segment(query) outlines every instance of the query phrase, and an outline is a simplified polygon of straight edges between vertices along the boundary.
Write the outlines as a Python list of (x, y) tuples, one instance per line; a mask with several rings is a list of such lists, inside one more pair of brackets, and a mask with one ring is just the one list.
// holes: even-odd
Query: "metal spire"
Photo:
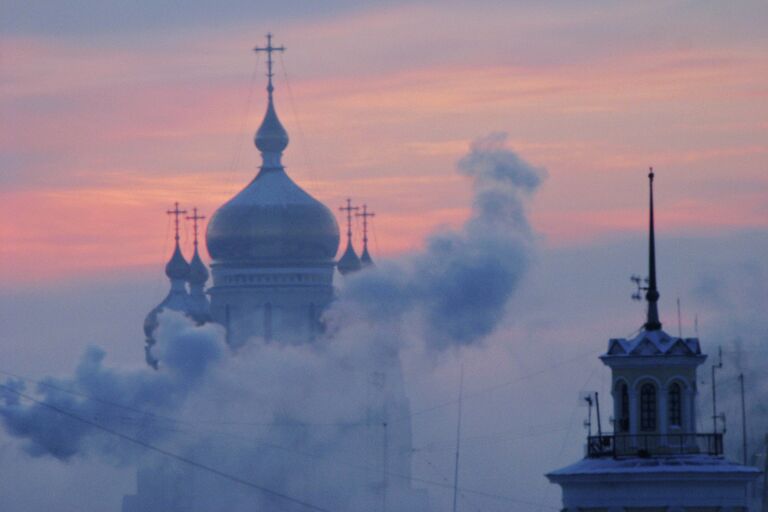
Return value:
[(659, 319), (657, 303), (660, 296), (657, 287), (655, 250), (654, 215), (653, 188), (654, 173), (652, 167), (650, 167), (648, 176), (649, 180), (650, 201), (649, 216), (649, 270), (648, 285), (646, 293), (646, 299), (648, 303), (647, 318), (645, 325), (645, 329), (649, 331), (660, 330), (662, 325)]
[(186, 219), (189, 220), (193, 220), (194, 243), (195, 250), (198, 246), (198, 221), (206, 219), (206, 217), (202, 215), (198, 215), (198, 208), (194, 207), (192, 216), (187, 216)]
[(179, 203), (175, 201), (173, 210), (168, 210), (166, 213), (169, 215), (175, 215), (175, 241), (178, 246), (178, 244), (180, 239), (179, 234), (179, 216), (187, 213), (187, 210), (179, 210)]
[(362, 213), (356, 212), (355, 215), (357, 217), (362, 217), (363, 221), (363, 251), (362, 255), (361, 260), (364, 264), (368, 264), (372, 263), (368, 250), (368, 218), (376, 216), (374, 212), (369, 212), (367, 209), (367, 205), (363, 203), (362, 209)]
[(271, 101), (274, 88), (272, 81), (274, 74), (272, 70), (273, 62), (272, 57), (272, 53), (277, 51), (280, 52), (284, 52), (285, 48), (283, 45), (276, 47), (272, 45), (272, 33), (266, 34), (267, 40), (267, 47), (254, 47), (255, 52), (267, 52), (267, 62), (268, 74), (267, 72), (268, 82), (267, 91), (269, 95), (269, 100)]
[(356, 212), (360, 208), (356, 206), (351, 206), (351, 198), (346, 198), (347, 206), (345, 207), (343, 206), (338, 209), (341, 211), (346, 211), (347, 215), (347, 240), (349, 246), (352, 242), (352, 212)]

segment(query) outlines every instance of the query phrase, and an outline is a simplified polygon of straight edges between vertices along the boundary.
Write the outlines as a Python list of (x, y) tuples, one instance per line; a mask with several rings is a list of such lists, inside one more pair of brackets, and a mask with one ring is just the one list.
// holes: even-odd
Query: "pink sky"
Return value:
[(265, 20), (225, 20), (218, 26), (187, 26), (95, 34), (84, 31), (61, 35), (38, 30), (8, 32), (2, 39), (0, 163), (3, 167), (0, 226), (3, 279), (14, 282), (75, 276), (91, 270), (154, 266), (161, 269), (171, 245), (165, 211), (175, 201), (208, 214), (252, 179), (260, 159), (251, 141), (264, 110), (263, 66), (249, 50), (268, 29), (288, 48), (276, 78), (278, 112), (292, 139), (284, 159), (291, 177), (334, 210), (347, 195), (377, 211), (374, 226), (374, 257), (397, 253), (421, 245), (424, 235), (439, 225), (460, 223), (469, 210), (467, 184), (453, 169), (472, 140), (495, 130), (509, 133), (509, 145), (532, 164), (546, 168), (549, 178), (530, 206), (533, 222), (546, 246), (585, 244), (602, 237), (645, 228), (645, 169), (651, 164), (658, 170), (659, 228), (663, 232), (716, 234), (727, 230), (768, 229), (768, 41), (757, 14), (765, 14), (758, 4), (723, 14), (713, 5), (693, 12), (666, 2), (576, 8), (567, 3), (551, 8), (490, 2), (482, 9), (452, 4), (359, 9), (317, 18), (290, 15), (268, 24)]

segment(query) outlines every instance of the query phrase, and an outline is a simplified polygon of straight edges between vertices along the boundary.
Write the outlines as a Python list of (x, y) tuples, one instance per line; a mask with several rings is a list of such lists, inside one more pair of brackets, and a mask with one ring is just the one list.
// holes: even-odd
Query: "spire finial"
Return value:
[(174, 215), (175, 219), (175, 241), (178, 246), (178, 244), (180, 239), (179, 234), (179, 215), (184, 215), (188, 212), (185, 210), (179, 210), (179, 203), (175, 201), (173, 210), (168, 210), (166, 213), (169, 215)]
[(650, 331), (655, 330), (660, 330), (662, 325), (659, 319), (657, 302), (660, 296), (657, 286), (656, 267), (655, 246), (654, 212), (653, 189), (654, 172), (652, 167), (650, 167), (648, 176), (650, 197), (649, 204), (649, 270), (648, 285), (646, 293), (646, 299), (648, 303), (647, 318), (645, 325), (645, 329)]
[(197, 207), (193, 207), (193, 216), (187, 216), (186, 219), (193, 221), (194, 245), (196, 251), (198, 247), (198, 220), (204, 220), (206, 217), (202, 215), (198, 215), (198, 211)]
[(341, 211), (346, 211), (347, 217), (347, 239), (348, 245), (351, 244), (352, 236), (352, 213), (358, 211), (359, 207), (351, 205), (351, 198), (346, 198), (347, 206), (345, 207), (343, 206), (338, 209)]
[(274, 89), (272, 79), (274, 75), (273, 70), (272, 52), (281, 52), (285, 51), (285, 47), (283, 45), (276, 47), (272, 45), (272, 34), (268, 33), (266, 36), (267, 40), (267, 46), (263, 47), (254, 47), (255, 52), (267, 52), (268, 84), (267, 89), (270, 100)]
[(272, 43), (272, 33), (267, 35), (267, 45), (263, 47), (255, 47), (254, 52), (267, 52), (268, 101), (266, 114), (256, 134), (254, 142), (257, 148), (261, 151), (263, 160), (262, 169), (271, 170), (282, 169), (281, 156), (289, 141), (288, 135), (278, 118), (274, 107), (273, 94), (274, 89), (272, 79), (274, 75), (272, 53), (286, 51), (284, 46), (275, 47)]
[(362, 217), (363, 221), (363, 250), (362, 254), (361, 261), (365, 266), (372, 263), (368, 249), (368, 219), (375, 216), (375, 212), (369, 212), (366, 204), (362, 204), (362, 213), (356, 212), (355, 215), (357, 217)]

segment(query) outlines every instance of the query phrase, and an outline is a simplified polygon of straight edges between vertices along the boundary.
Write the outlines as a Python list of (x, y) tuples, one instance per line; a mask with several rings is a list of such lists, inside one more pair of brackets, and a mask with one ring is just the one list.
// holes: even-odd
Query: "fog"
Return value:
[[(363, 423), (373, 400), (390, 401), (389, 389), (372, 399), (366, 380), (388, 358), (397, 358), (410, 405), (393, 404), (391, 423), (407, 421), (414, 433), (413, 478), (392, 471), (390, 483), (394, 491), (405, 483), (428, 493), (433, 511), (446, 509), (452, 495), (459, 366), (464, 368), (464, 400), (459, 502), (460, 510), (559, 510), (559, 490), (547, 483), (542, 474), (577, 460), (584, 452), (586, 409), (579, 404), (578, 393), (590, 389), (609, 401), (610, 373), (597, 359), (610, 337), (627, 336), (643, 323), (643, 305), (631, 302), (630, 274), (645, 270), (645, 239), (639, 235), (601, 240), (588, 246), (550, 249), (528, 222), (529, 203), (546, 174), (506, 147), (502, 133), (477, 140), (457, 166), (475, 192), (471, 215), (461, 229), (438, 228), (425, 242), (425, 249), (402, 255), (342, 283), (338, 300), (326, 314), (327, 335), (313, 345), (288, 346), (256, 339), (235, 354), (225, 346), (222, 329), (213, 325), (199, 327), (177, 314), (162, 314), (155, 353), (161, 363), (159, 372), (143, 366), (142, 319), (163, 294), (162, 265), (123, 276), (88, 276), (69, 282), (3, 292), (1, 370), (7, 378), (0, 411), (5, 429), (0, 442), (0, 509), (5, 510), (119, 510), (122, 495), (135, 492), (135, 467), (159, 467), (179, 474), (207, 492), (211, 507), (305, 510), (308, 503), (324, 509), (360, 509), (376, 497), (352, 484), (361, 472), (381, 470), (353, 426)], [(728, 456), (740, 459), (738, 396), (733, 377), (743, 371), (748, 383), (750, 453), (761, 451), (757, 441), (767, 432), (764, 368), (768, 335), (765, 319), (768, 233), (658, 237), (660, 313), (668, 333), (677, 333), (676, 297), (681, 297), (683, 334), (692, 336), (698, 317), (698, 331), (710, 359), (700, 371), (700, 424), (707, 427), (708, 371), (718, 344), (724, 347), (721, 406), (728, 416)], [(393, 490), (391, 510), (407, 510)], [(211, 473), (210, 468), (245, 482)]]

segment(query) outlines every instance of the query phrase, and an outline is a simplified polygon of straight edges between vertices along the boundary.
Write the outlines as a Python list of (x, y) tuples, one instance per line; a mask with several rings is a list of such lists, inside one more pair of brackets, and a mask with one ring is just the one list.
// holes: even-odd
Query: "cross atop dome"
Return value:
[(376, 213), (368, 211), (367, 204), (362, 204), (362, 212), (356, 212), (354, 216), (363, 218), (363, 251), (360, 259), (362, 266), (368, 266), (374, 264), (368, 250), (368, 219), (374, 217)]
[(175, 239), (177, 246), (180, 239), (179, 234), (179, 215), (187, 215), (187, 210), (179, 210), (179, 203), (175, 201), (174, 205), (174, 209), (165, 212), (169, 215), (174, 215), (175, 219)]
[(361, 262), (354, 249), (352, 241), (352, 218), (353, 212), (357, 212), (360, 208), (359, 206), (352, 206), (351, 198), (346, 198), (346, 206), (339, 207), (339, 211), (346, 212), (347, 222), (347, 247), (344, 253), (337, 263), (337, 267), (340, 273), (344, 275), (360, 270), (362, 266)]
[(261, 125), (256, 134), (254, 141), (256, 146), (262, 154), (263, 163), (262, 170), (269, 170), (282, 169), (281, 156), (289, 142), (289, 138), (276, 113), (273, 98), (274, 87), (272, 79), (274, 75), (272, 53), (286, 51), (284, 46), (273, 46), (271, 32), (267, 36), (267, 45), (263, 47), (254, 47), (256, 53), (263, 52), (267, 53), (268, 101), (267, 110)]
[(272, 56), (272, 52), (284, 52), (285, 48), (283, 45), (276, 47), (272, 45), (273, 34), (269, 33), (266, 35), (267, 39), (267, 46), (263, 47), (255, 47), (253, 52), (263, 52), (267, 53), (267, 61), (268, 73), (267, 71), (268, 83), (267, 90), (271, 98), (272, 93), (274, 89), (272, 81), (274, 74), (272, 70), (273, 63)]
[(193, 207), (193, 216), (187, 216), (186, 219), (193, 221), (194, 245), (196, 250), (198, 246), (198, 221), (206, 219), (206, 216), (202, 215), (198, 215), (198, 211), (197, 207)]

